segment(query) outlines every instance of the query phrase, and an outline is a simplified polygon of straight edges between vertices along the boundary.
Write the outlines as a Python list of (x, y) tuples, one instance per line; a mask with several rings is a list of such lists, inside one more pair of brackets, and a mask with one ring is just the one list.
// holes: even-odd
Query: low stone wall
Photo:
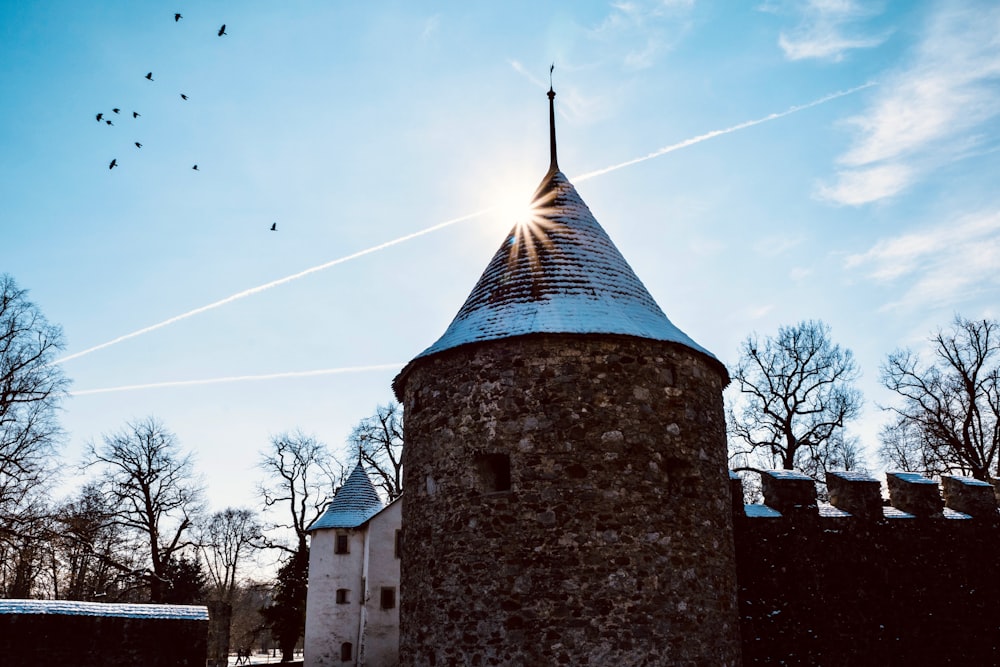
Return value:
[[(908, 473), (887, 474), (890, 504), (883, 504), (879, 480), (855, 473), (833, 473), (827, 478), (831, 504), (817, 502), (814, 482), (792, 472), (777, 471), (762, 475), (765, 505), (738, 505), (734, 520), (744, 665), (981, 665), (1000, 664), (1000, 517), (991, 485), (957, 476), (943, 479), (944, 499), (936, 482)], [(740, 480), (734, 479), (734, 497), (741, 497)]]
[(106, 604), (55, 600), (0, 600), (0, 662), (6, 667), (37, 667), (45, 665), (63, 665), (78, 667), (203, 667), (206, 663), (208, 614), (205, 606)]

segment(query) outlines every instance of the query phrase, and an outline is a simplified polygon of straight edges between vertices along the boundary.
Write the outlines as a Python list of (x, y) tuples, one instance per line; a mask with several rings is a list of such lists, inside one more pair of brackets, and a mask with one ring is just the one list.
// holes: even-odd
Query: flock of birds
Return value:
[[(96, 120), (98, 123), (103, 122), (108, 126), (115, 126), (112, 118), (107, 116), (104, 111), (96, 114)], [(226, 24), (222, 24), (216, 33), (218, 37), (227, 36), (226, 28)], [(116, 156), (111, 160), (108, 166), (109, 170), (112, 170), (120, 165)], [(146, 73), (144, 77), (147, 81), (151, 82), (155, 81), (152, 71)], [(178, 12), (173, 15), (175, 24), (184, 18), (182, 14)], [(120, 117), (122, 109), (119, 107), (115, 107), (110, 112)], [(133, 120), (140, 118), (142, 114), (133, 110), (131, 114)], [(184, 102), (189, 100), (188, 95), (181, 91), (180, 97)], [(137, 149), (141, 149), (144, 145), (139, 141), (133, 141), (134, 145)], [(270, 231), (276, 231), (278, 226), (274, 223), (269, 227)], [(199, 167), (197, 163), (190, 168), (195, 171), (199, 171)]]
[[(99, 123), (103, 121), (108, 126), (113, 126), (114, 124), (110, 118), (106, 118), (104, 112), (100, 112), (96, 114), (96, 119)], [(226, 24), (222, 24), (217, 32), (217, 36), (221, 37), (227, 35), (226, 30)], [(115, 167), (119, 166), (117, 158), (113, 158), (109, 164), (109, 170), (113, 170)], [(152, 70), (146, 74), (144, 78), (151, 82), (155, 81)], [(179, 22), (183, 17), (181, 13), (174, 13), (174, 19), (175, 23)], [(132, 116), (133, 120), (138, 118), (142, 115), (136, 111), (132, 111)], [(190, 98), (183, 92), (179, 94), (182, 100), (186, 101)], [(142, 149), (142, 142), (136, 141), (133, 143), (137, 149)], [(112, 113), (120, 115), (121, 109), (116, 107), (112, 109)], [(198, 165), (194, 164), (192, 170), (199, 171)]]

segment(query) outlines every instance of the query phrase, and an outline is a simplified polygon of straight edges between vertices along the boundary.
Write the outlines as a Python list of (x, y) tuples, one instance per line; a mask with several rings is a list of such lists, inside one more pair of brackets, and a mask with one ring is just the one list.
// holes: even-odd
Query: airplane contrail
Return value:
[(74, 391), (68, 392), (73, 396), (80, 396), (96, 394), (171, 387), (217, 384), (222, 383), (304, 377), (401, 369), (406, 362), (363, 366), (287, 372), (269, 374), (236, 376), (205, 379), (174, 381), (129, 385), (114, 387)]
[[(494, 209), (489, 208), (449, 220), (381, 244), (310, 268), (274, 281), (242, 291), (222, 299), (106, 342), (63, 357), (52, 362), (56, 364), (63, 363), (158, 329), (260, 292), (401, 243), (455, 224), (482, 216)], [(577, 176), (569, 180), (576, 182), (584, 181), (636, 164), (721, 136), (787, 116), (876, 85), (876, 82), (869, 82), (847, 90), (838, 91), (804, 104), (790, 107), (784, 111), (770, 114), (764, 117), (748, 121), (722, 129), (716, 130), (664, 147), (646, 155)]]
[(740, 123), (724, 129), (716, 130), (661, 148), (644, 156), (636, 158), (614, 165), (593, 171), (571, 178), (572, 182), (581, 182), (626, 167), (636, 164), (724, 135), (784, 117), (825, 103), (832, 100), (849, 95), (878, 84), (875, 82), (869, 82), (862, 85), (846, 90), (835, 92), (805, 104), (792, 106), (782, 112), (773, 113), (761, 118)]
[(158, 323), (118, 337), (109, 341), (63, 357), (52, 362), (58, 364), (89, 354), (143, 334), (151, 332), (179, 321), (219, 307), (252, 295), (326, 269), (398, 244), (452, 225), (484, 215), (492, 209), (484, 209), (477, 212), (449, 220), (424, 229), (343, 257), (309, 268), (299, 272), (237, 293), (225, 298), (170, 318)]

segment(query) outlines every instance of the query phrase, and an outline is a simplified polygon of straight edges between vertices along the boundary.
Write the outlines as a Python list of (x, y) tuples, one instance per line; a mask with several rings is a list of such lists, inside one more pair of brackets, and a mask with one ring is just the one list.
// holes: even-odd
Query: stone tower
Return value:
[(401, 370), (393, 387), (405, 410), (405, 424), (400, 664), (410, 667), (464, 665), (737, 665), (741, 654), (722, 392), (729, 379), (723, 364), (669, 321), (556, 164), (553, 91), (549, 91), (551, 165), (535, 194), (531, 219), (514, 226), (444, 335)]

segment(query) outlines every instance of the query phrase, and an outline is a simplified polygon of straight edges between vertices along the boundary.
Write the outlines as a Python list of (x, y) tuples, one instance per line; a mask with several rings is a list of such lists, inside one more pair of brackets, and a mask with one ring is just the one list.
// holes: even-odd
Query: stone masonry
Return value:
[(419, 359), (397, 381), (406, 411), (405, 479), (400, 664), (415, 667), (442, 665), (737, 665), (740, 660), (732, 518), (721, 391), (728, 380), (724, 367), (713, 358), (674, 343), (611, 335), (538, 334), (465, 346)]

